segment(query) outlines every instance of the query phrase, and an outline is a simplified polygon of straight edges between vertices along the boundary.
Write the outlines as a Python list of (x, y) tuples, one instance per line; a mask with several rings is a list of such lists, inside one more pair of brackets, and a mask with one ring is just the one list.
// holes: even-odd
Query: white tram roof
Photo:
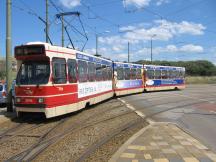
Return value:
[(114, 62), (114, 67), (118, 67), (131, 68), (143, 68), (143, 65), (142, 64), (138, 64), (125, 62)]
[(154, 65), (144, 65), (144, 68), (147, 69), (154, 69), (167, 70), (181, 70), (185, 71), (185, 67), (180, 67), (172, 66), (168, 66)]
[[(30, 42), (25, 45), (44, 45), (46, 50), (51, 51), (56, 51), (58, 54), (58, 52), (61, 53), (61, 54), (57, 56), (62, 56), (62, 53), (63, 54), (67, 55), (65, 54), (71, 55), (69, 54), (73, 55), (80, 54), (78, 55), (88, 56), (86, 57), (82, 57), (82, 60), (90, 61), (87, 59), (92, 58), (94, 58), (95, 61), (95, 59), (99, 60), (103, 60), (108, 62), (112, 62), (112, 60), (106, 58), (94, 56), (95, 55), (87, 54), (87, 53), (72, 49), (68, 48), (55, 45), (52, 45), (48, 43), (40, 42)], [(69, 56), (63, 56), (66, 57), (71, 57)], [(49, 53), (48, 55), (50, 55)]]

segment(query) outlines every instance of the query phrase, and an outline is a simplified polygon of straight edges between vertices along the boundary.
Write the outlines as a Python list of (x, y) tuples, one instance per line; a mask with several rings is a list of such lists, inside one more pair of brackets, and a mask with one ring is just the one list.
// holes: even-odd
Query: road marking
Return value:
[(119, 100), (123, 103), (125, 104), (126, 102), (120, 98), (117, 99)]
[(142, 112), (138, 111), (135, 111), (137, 115), (138, 115), (143, 118), (145, 118), (145, 116)]
[[(120, 98), (117, 98), (118, 100), (125, 104), (125, 106), (134, 112), (139, 116), (144, 119), (146, 116), (144, 113), (138, 110), (136, 110), (136, 108), (128, 103), (124, 100)], [(152, 124), (156, 122), (152, 119), (148, 118), (145, 120), (150, 124)]]
[(134, 111), (135, 111), (135, 108), (132, 106), (128, 104), (129, 105), (126, 105), (128, 108)]
[(216, 115), (216, 112), (214, 111), (210, 111), (211, 113), (215, 113)]
[(154, 124), (156, 122), (152, 119), (148, 118), (145, 120), (150, 124)]

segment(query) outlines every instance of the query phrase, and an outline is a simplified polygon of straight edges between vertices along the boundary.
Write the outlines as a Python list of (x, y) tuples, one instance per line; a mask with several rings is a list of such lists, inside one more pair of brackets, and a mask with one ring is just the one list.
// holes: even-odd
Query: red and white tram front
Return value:
[(79, 110), (86, 107), (86, 105), (92, 105), (112, 97), (113, 96), (112, 81), (112, 61), (102, 58), (97, 57), (74, 50), (43, 43), (33, 43), (22, 46), (17, 46), (15, 49), (15, 56), (18, 62), (18, 68), (19, 70), (16, 81), (16, 109), (18, 115), (27, 112), (44, 113), (47, 118), (58, 116)]
[(50, 59), (46, 54), (45, 45), (43, 44), (40, 45), (36, 44), (35, 45), (31, 45), (17, 46), (15, 49), (15, 56), (17, 60), (18, 68), (19, 69), (16, 80), (16, 86), (15, 90), (16, 96), (16, 108), (18, 115), (22, 112), (41, 112), (45, 113), (45, 109), (47, 106), (46, 100), (44, 96), (48, 93), (47, 88), (51, 79), (50, 74), (51, 69), (50, 66)]
[[(44, 113), (47, 118), (69, 113), (65, 106), (73, 105), (77, 97), (77, 83), (76, 78), (71, 78), (76, 71), (75, 50), (66, 51), (70, 49), (68, 49), (50, 45), (45, 43), (37, 44), (39, 43), (34, 43), (21, 46), (17, 46), (15, 49), (15, 56), (17, 60), (18, 68), (19, 69), (16, 80), (16, 86), (15, 90), (16, 96), (16, 102), (15, 100), (17, 115), (27, 112)], [(62, 107), (65, 109), (55, 109), (58, 107)], [(68, 52), (68, 56), (63, 55)], [(66, 59), (69, 62), (66, 65)]]

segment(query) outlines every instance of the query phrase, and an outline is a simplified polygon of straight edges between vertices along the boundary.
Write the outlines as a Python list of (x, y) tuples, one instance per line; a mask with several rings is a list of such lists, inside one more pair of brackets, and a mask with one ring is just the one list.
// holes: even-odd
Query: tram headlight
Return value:
[(16, 98), (16, 103), (20, 103), (21, 102), (21, 98)]
[(38, 98), (38, 103), (44, 103), (44, 98)]

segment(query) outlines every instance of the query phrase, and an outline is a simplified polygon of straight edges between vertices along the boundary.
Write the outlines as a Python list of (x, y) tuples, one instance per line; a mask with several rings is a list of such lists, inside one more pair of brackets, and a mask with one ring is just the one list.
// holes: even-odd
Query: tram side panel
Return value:
[(142, 92), (144, 91), (144, 84), (142, 75), (143, 71), (143, 67), (142, 65), (127, 63), (114, 62), (114, 85), (115, 95), (118, 96), (130, 94)]
[(77, 53), (78, 69), (79, 76), (78, 93), (78, 99), (82, 107), (87, 104), (92, 105), (112, 97), (114, 93), (113, 91), (112, 78), (112, 61), (99, 58), (92, 56), (79, 53)]
[(144, 74), (145, 80), (145, 91), (158, 91), (163, 90), (180, 89), (184, 89), (185, 87), (185, 81), (184, 76), (185, 72), (185, 68), (179, 67), (160, 66), (152, 65), (146, 65), (144, 66), (145, 72), (145, 76)]

